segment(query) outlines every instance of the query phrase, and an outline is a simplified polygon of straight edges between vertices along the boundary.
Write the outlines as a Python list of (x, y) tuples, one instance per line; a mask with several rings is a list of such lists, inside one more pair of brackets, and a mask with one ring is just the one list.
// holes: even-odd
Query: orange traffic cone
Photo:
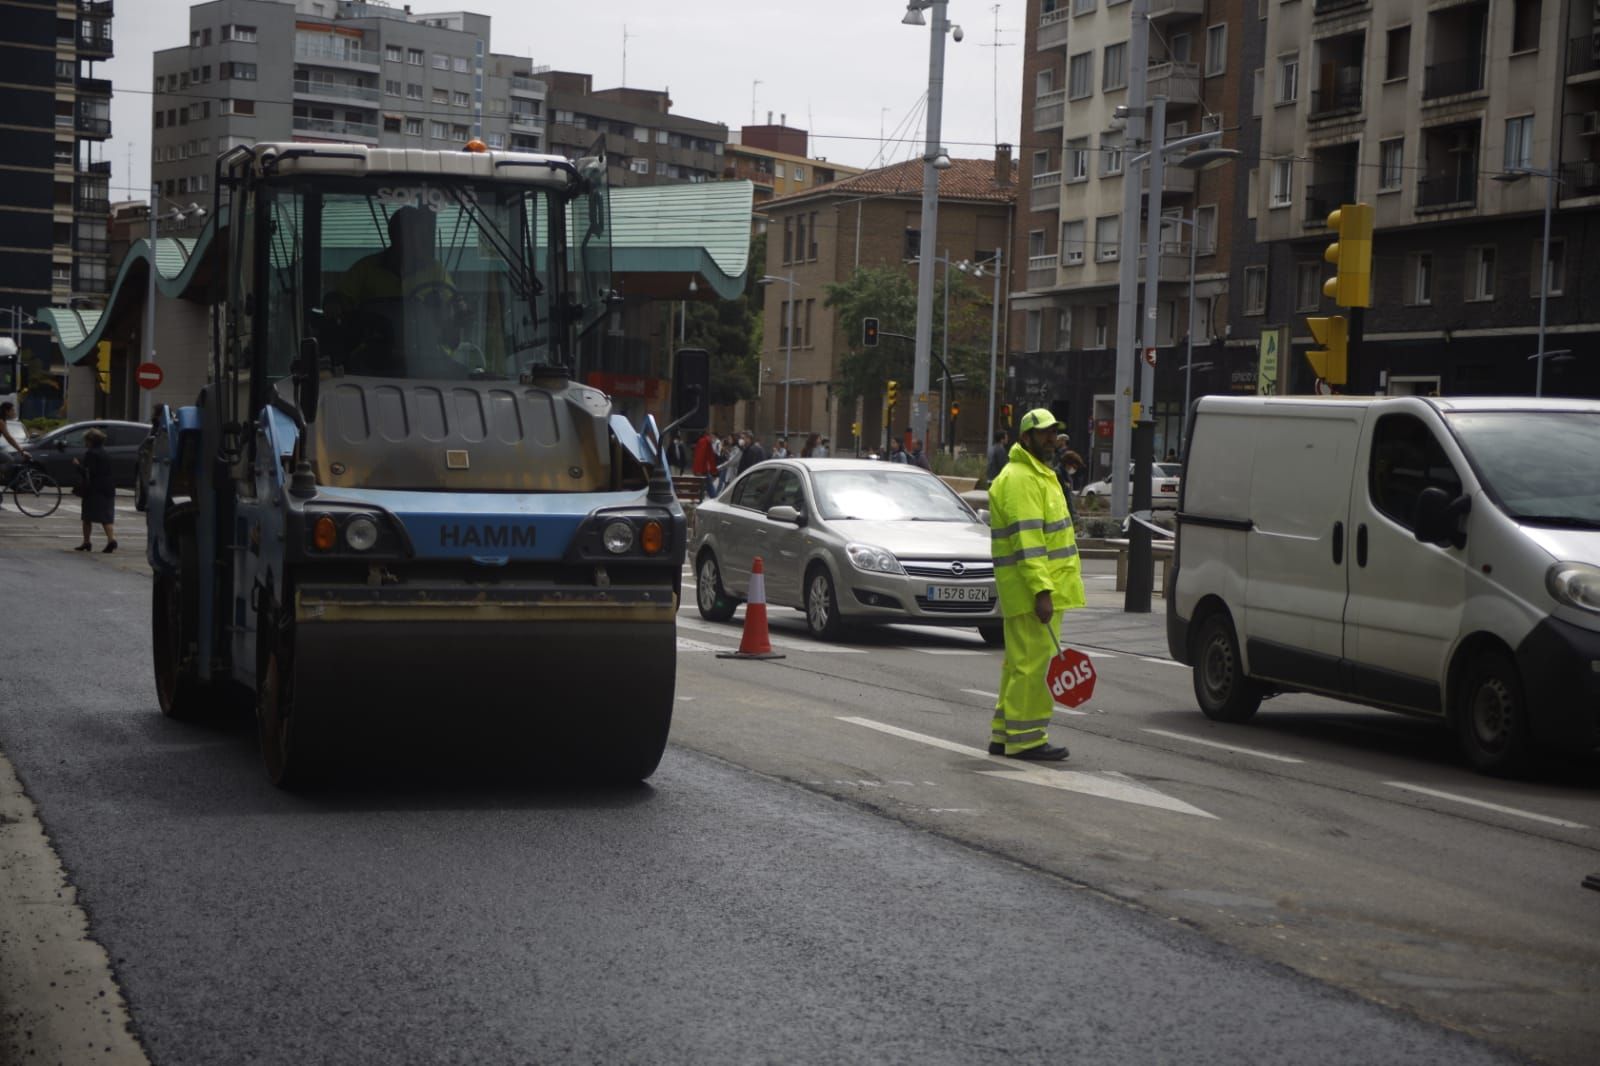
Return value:
[(740, 646), (737, 651), (716, 653), (718, 658), (757, 659), (773, 659), (786, 657), (773, 651), (769, 640), (767, 614), (764, 585), (764, 569), (761, 557), (756, 557), (753, 562), (746, 603), (745, 622)]

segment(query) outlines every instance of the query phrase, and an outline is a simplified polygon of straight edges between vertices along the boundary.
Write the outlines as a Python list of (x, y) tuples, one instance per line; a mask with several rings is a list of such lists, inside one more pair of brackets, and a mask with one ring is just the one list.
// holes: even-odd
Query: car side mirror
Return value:
[(1465, 495), (1453, 498), (1441, 488), (1427, 488), (1420, 493), (1416, 505), (1413, 525), (1415, 538), (1420, 542), (1463, 549), (1467, 541), (1462, 519), (1471, 511), (1471, 498)]
[(767, 517), (774, 521), (783, 522), (801, 526), (805, 524), (804, 514), (792, 506), (786, 505), (775, 505), (767, 510)]
[(990, 521), (990, 511), (986, 508), (979, 508), (976, 513), (978, 519), (983, 525), (988, 525)]

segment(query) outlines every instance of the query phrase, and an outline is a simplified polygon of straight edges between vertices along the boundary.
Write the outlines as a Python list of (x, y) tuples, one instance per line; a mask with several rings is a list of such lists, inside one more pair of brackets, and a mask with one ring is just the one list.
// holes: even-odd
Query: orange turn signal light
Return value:
[(322, 515), (316, 521), (313, 528), (313, 543), (318, 550), (325, 551), (332, 550), (336, 543), (337, 537), (337, 531), (335, 521), (328, 515)]
[(664, 533), (663, 528), (659, 522), (649, 520), (643, 527), (640, 538), (640, 544), (644, 552), (648, 555), (659, 554), (664, 545)]

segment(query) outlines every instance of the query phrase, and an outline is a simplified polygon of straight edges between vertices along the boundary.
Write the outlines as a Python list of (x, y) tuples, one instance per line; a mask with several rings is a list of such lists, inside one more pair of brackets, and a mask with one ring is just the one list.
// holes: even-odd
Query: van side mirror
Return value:
[(1466, 543), (1463, 519), (1471, 510), (1471, 498), (1465, 495), (1453, 499), (1447, 492), (1438, 488), (1427, 488), (1420, 493), (1417, 501), (1413, 525), (1415, 538), (1420, 542), (1463, 549)]

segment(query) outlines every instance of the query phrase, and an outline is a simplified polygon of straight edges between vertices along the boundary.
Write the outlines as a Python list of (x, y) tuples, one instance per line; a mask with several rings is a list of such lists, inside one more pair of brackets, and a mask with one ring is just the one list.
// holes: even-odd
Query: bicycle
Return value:
[(25, 459), (16, 463), (4, 484), (0, 486), (0, 495), (10, 491), (19, 512), (30, 517), (41, 518), (50, 515), (59, 507), (62, 495), (62, 487), (52, 476), (31, 460)]

